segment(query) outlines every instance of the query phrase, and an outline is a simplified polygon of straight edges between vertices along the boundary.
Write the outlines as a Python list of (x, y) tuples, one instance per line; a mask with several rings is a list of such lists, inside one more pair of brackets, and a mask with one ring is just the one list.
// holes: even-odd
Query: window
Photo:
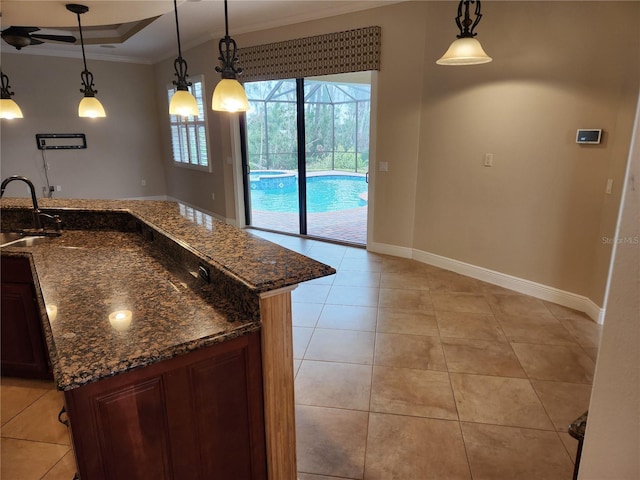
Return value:
[[(174, 115), (169, 115), (170, 119), (171, 135), (173, 158), (176, 165), (207, 171), (211, 171), (208, 159), (208, 138), (207, 120), (204, 108), (204, 80), (202, 75), (189, 77), (193, 84), (188, 88), (197, 100), (200, 115), (185, 117)], [(175, 85), (169, 85), (167, 89), (169, 103), (175, 90)]]

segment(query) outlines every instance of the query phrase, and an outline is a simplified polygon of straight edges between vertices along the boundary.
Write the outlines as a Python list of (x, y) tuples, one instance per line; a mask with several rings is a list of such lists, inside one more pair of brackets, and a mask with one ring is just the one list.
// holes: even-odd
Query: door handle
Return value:
[[(66, 414), (66, 409), (64, 405), (58, 415), (58, 420), (59, 422), (67, 427), (69, 427), (69, 422), (68, 417)], [(65, 418), (62, 417), (64, 416)]]

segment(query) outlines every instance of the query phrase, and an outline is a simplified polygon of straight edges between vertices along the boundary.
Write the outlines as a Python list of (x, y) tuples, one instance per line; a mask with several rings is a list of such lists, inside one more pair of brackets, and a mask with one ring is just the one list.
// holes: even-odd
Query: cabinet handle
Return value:
[(67, 427), (69, 427), (69, 422), (68, 417), (64, 419), (63, 420), (62, 416), (67, 414), (65, 406), (63, 406), (58, 415), (58, 421)]

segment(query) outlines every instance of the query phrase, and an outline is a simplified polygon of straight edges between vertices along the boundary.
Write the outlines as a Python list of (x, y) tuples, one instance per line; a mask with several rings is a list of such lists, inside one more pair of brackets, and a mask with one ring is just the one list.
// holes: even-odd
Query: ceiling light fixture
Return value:
[(199, 110), (197, 102), (195, 98), (189, 91), (188, 87), (193, 84), (187, 80), (187, 63), (182, 57), (178, 18), (177, 5), (177, 1), (174, 0), (174, 7), (178, 49), (178, 57), (174, 60), (175, 76), (178, 78), (172, 82), (176, 87), (176, 91), (173, 95), (170, 102), (169, 111), (170, 115), (191, 116), (198, 116)]
[(15, 93), (10, 91), (9, 79), (7, 75), (0, 71), (1, 84), (0, 105), (0, 118), (6, 119), (23, 118), (23, 115), (19, 106), (11, 97)]
[(91, 118), (106, 117), (105, 109), (100, 102), (95, 96), (98, 90), (94, 90), (93, 75), (87, 68), (82, 29), (81, 24), (80, 15), (88, 12), (89, 7), (77, 4), (67, 4), (66, 9), (77, 15), (83, 57), (84, 69), (81, 75), (84, 88), (80, 89), (84, 96), (79, 105), (78, 110), (79, 117), (87, 117)]
[[(487, 55), (478, 40), (474, 38), (477, 34), (473, 31), (480, 21), (482, 16), (481, 11), (481, 0), (460, 0), (458, 7), (458, 14), (455, 19), (460, 32), (456, 39), (445, 53), (436, 63), (440, 65), (473, 65), (491, 62), (492, 58)], [(475, 13), (475, 20), (471, 20), (469, 12), (470, 3), (476, 3)], [(461, 21), (463, 4), (465, 9), (464, 15), (464, 19)]]
[(235, 66), (238, 60), (236, 56), (237, 46), (236, 41), (229, 37), (228, 28), (227, 0), (224, 0), (225, 14), (225, 37), (219, 40), (219, 47), (221, 66), (216, 67), (216, 71), (221, 73), (222, 78), (215, 88), (212, 100), (212, 109), (216, 111), (237, 112), (249, 110), (248, 100), (244, 89), (237, 79), (237, 76), (242, 73), (242, 68)]

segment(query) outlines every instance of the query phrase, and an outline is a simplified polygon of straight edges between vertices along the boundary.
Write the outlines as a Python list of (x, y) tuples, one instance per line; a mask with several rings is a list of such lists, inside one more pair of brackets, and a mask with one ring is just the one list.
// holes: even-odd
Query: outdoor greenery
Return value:
[[(336, 170), (355, 172), (367, 172), (369, 160), (370, 85), (364, 84), (341, 83), (304, 80), (305, 140), (306, 164), (307, 171)], [(251, 107), (247, 115), (247, 130), (249, 163), (251, 170), (297, 170), (296, 104), (296, 82), (292, 79), (249, 83), (245, 85)]]

